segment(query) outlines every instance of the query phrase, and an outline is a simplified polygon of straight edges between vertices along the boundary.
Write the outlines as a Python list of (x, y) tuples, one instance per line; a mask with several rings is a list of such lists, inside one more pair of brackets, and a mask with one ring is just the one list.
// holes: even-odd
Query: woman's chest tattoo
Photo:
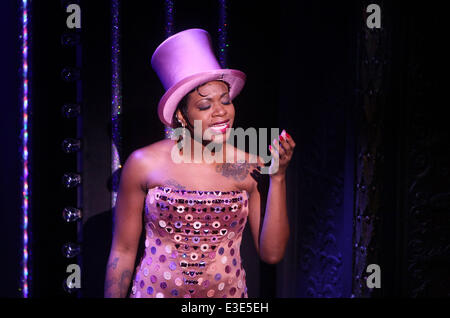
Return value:
[(218, 164), (216, 167), (216, 172), (221, 174), (223, 176), (230, 178), (232, 178), (237, 181), (241, 181), (245, 179), (249, 173), (251, 171), (258, 166), (257, 165), (256, 163), (251, 163), (245, 162), (243, 163), (226, 163)]

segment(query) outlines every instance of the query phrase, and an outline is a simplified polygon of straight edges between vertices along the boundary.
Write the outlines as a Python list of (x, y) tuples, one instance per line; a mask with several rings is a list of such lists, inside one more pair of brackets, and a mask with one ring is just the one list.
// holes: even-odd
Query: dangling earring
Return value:
[(178, 140), (177, 142), (178, 148), (179, 146), (179, 151), (181, 151), (183, 147), (182, 143), (180, 141), (186, 142), (185, 136), (186, 138), (186, 126), (177, 116), (177, 121), (181, 124), (183, 129), (182, 134), (183, 135), (180, 135)]
[(182, 137), (184, 141), (186, 137), (186, 125), (184, 124), (182, 124), (183, 130)]

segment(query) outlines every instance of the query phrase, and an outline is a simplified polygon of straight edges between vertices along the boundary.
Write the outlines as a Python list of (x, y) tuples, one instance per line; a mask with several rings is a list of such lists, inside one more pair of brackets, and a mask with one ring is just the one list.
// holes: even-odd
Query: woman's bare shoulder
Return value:
[(145, 170), (157, 169), (159, 165), (167, 161), (167, 156), (170, 155), (171, 148), (174, 142), (169, 139), (164, 139), (151, 144), (137, 149), (132, 152), (127, 159), (125, 165), (140, 171)]
[(148, 145), (141, 148), (136, 149), (132, 154), (133, 154), (144, 160), (147, 158), (154, 160), (159, 158), (163, 159), (164, 155), (170, 154), (173, 145), (175, 145), (174, 141), (170, 139), (163, 139)]

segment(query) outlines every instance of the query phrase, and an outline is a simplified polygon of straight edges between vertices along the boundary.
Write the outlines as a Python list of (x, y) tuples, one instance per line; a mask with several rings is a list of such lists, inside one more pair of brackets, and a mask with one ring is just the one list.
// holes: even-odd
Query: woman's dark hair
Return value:
[[(189, 123), (191, 123), (190, 122), (187, 116), (187, 104), (188, 98), (191, 93), (195, 91), (201, 96), (204, 96), (197, 90), (202, 86), (206, 84), (207, 83), (204, 83), (199, 85), (186, 94), (180, 101), (173, 115), (173, 117), (172, 121), (174, 124), (174, 128), (182, 127), (182, 126), (178, 121), (176, 115), (178, 109), (180, 109), (184, 119)], [(222, 82), (226, 84), (228, 88), (228, 93), (230, 90), (230, 85), (229, 83), (222, 80), (216, 80)]]

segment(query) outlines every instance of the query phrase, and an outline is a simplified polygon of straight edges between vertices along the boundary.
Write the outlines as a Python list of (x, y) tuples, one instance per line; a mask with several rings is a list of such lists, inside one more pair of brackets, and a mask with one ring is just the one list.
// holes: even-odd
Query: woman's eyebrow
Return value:
[[(206, 100), (210, 100), (213, 99), (209, 97), (205, 97), (198, 100), (198, 101), (206, 99)], [(220, 97), (220, 98), (227, 94), (229, 92), (224, 92)]]

